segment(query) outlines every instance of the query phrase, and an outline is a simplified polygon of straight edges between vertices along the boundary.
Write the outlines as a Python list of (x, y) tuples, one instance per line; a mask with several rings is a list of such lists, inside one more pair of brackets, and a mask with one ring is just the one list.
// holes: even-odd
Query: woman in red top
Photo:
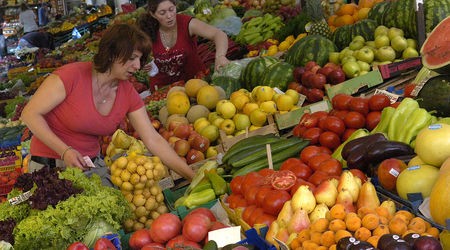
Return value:
[(151, 79), (151, 83), (152, 87), (160, 87), (182, 80), (186, 81), (194, 77), (197, 73), (206, 69), (204, 64), (198, 55), (197, 50), (197, 36), (199, 36), (214, 41), (216, 49), (215, 69), (217, 69), (229, 63), (226, 54), (228, 47), (228, 39), (226, 34), (222, 31), (197, 19), (187, 15), (177, 14), (175, 0), (149, 0), (147, 6), (147, 12), (140, 17), (138, 22), (141, 29), (145, 31), (151, 38), (153, 43), (153, 56), (159, 71), (157, 75)]
[(30, 149), (31, 156), (30, 171), (37, 170), (44, 165), (59, 167), (72, 166), (87, 170), (89, 166), (83, 156), (94, 158), (100, 153), (99, 136), (112, 135), (126, 116), (150, 152), (160, 157), (163, 162), (169, 167), (185, 178), (190, 179), (194, 176), (194, 172), (175, 152), (153, 127), (149, 119), (143, 102), (131, 83), (128, 79), (141, 67), (141, 63), (145, 62), (151, 49), (151, 42), (146, 34), (133, 25), (119, 24), (110, 27), (101, 38), (99, 45), (98, 52), (94, 57), (93, 63), (89, 62), (78, 62), (62, 66), (45, 79), (23, 110), (21, 119), (26, 124), (33, 134)]

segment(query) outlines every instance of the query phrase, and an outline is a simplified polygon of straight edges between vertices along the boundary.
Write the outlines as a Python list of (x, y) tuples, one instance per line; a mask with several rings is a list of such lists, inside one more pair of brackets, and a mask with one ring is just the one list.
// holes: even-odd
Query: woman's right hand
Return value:
[(63, 156), (64, 157), (63, 160), (66, 166), (76, 167), (84, 171), (88, 169), (87, 165), (81, 154), (76, 150), (72, 148), (71, 148), (65, 152)]

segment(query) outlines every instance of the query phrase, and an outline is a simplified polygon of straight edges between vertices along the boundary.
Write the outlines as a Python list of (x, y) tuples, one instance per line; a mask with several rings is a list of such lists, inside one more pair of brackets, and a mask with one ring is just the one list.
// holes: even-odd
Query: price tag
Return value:
[(8, 200), (11, 205), (17, 205), (23, 202), (28, 200), (31, 196), (32, 195), (31, 191), (28, 191), (18, 196), (12, 198)]
[(296, 105), (299, 107), (302, 107), (304, 102), (305, 102), (306, 98), (306, 96), (302, 94), (299, 94), (299, 99)]
[(168, 177), (161, 179), (158, 183), (162, 190), (169, 189), (175, 186), (175, 185), (172, 178)]
[(374, 95), (379, 94), (387, 96), (390, 100), (391, 105), (392, 104), (396, 102), (397, 102), (397, 101), (400, 97), (400, 95), (394, 94), (387, 91), (386, 90), (376, 89), (374, 93)]
[(96, 166), (88, 156), (83, 156), (83, 158), (88, 167), (92, 168), (96, 168)]

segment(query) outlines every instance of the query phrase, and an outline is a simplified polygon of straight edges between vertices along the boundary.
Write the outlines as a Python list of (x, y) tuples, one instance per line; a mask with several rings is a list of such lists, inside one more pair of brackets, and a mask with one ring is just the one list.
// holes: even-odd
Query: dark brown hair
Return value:
[(152, 49), (149, 37), (136, 26), (128, 24), (115, 24), (107, 29), (103, 35), (100, 41), (97, 54), (94, 57), (93, 62), (94, 60), (95, 69), (99, 72), (103, 73), (111, 69), (113, 63), (117, 60), (124, 63), (130, 58), (135, 50), (142, 52), (141, 62), (141, 66), (145, 64)]
[(146, 8), (147, 12), (142, 14), (141, 15), (138, 19), (137, 23), (141, 30), (143, 30), (154, 42), (156, 39), (156, 35), (159, 28), (159, 23), (156, 19), (151, 16), (151, 14), (155, 14), (156, 11), (160, 3), (164, 2), (165, 1), (169, 1), (176, 5), (176, 1), (174, 0), (148, 0), (147, 2), (147, 6)]

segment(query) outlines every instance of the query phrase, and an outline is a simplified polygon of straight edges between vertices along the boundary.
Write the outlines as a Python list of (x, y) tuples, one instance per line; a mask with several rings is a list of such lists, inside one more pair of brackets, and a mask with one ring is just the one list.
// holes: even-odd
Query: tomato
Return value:
[(289, 201), (291, 198), (291, 196), (287, 191), (283, 190), (270, 190), (266, 195), (263, 202), (263, 208), (264, 212), (272, 215), (277, 216), (285, 202)]
[(342, 110), (349, 110), (350, 108), (350, 102), (354, 97), (350, 95), (346, 94), (336, 94), (332, 99), (332, 103), (333, 109)]
[(416, 86), (416, 84), (412, 83), (408, 83), (410, 84), (406, 84), (404, 88), (404, 97), (412, 97), (412, 92)]
[(241, 193), (244, 194), (246, 193), (248, 188), (254, 185), (261, 185), (264, 183), (264, 179), (259, 173), (255, 172), (250, 172), (244, 176), (244, 179), (241, 185)]
[(301, 179), (297, 179), (296, 184), (291, 188), (290, 193), (292, 197), (300, 186), (305, 185), (309, 187), (311, 191), (314, 191), (316, 187), (315, 185), (305, 180)]
[(398, 108), (397, 107), (399, 106), (400, 102), (397, 101), (397, 102), (391, 104), (390, 107)]
[(293, 172), (289, 170), (281, 170), (276, 172), (272, 175), (271, 184), (274, 189), (281, 190), (289, 190), (295, 183), (297, 178)]
[(275, 170), (267, 168), (266, 168), (259, 170), (258, 173), (259, 174), (264, 177), (268, 177), (272, 175), (275, 171)]
[(341, 137), (341, 141), (343, 142), (347, 140), (353, 133), (354, 132), (357, 130), (353, 128), (347, 128), (344, 132), (342, 136)]
[(370, 131), (374, 129), (378, 124), (380, 122), (381, 116), (381, 112), (379, 111), (371, 111), (366, 117), (366, 128)]
[(369, 97), (368, 103), (370, 112), (371, 111), (380, 111), (389, 106), (390, 104), (390, 100), (386, 95), (380, 94), (376, 94)]
[(298, 159), (298, 163), (290, 167), (289, 170), (292, 171), (297, 178), (307, 179), (312, 173), (313, 172), (311, 168), (306, 164), (302, 161)]
[(248, 223), (250, 217), (252, 213), (257, 207), (256, 205), (250, 205), (246, 207), (245, 207), (242, 213), (242, 218), (244, 221)]
[(342, 171), (342, 164), (337, 160), (333, 158), (331, 158), (324, 161), (319, 165), (318, 170), (326, 173), (331, 176), (336, 175), (338, 176), (341, 175)]
[(256, 195), (256, 205), (258, 206), (262, 206), (263, 204), (264, 199), (266, 195), (269, 191), (273, 190), (272, 186), (270, 185), (262, 185), (264, 186), (260, 186), (258, 191)]
[(233, 209), (240, 207), (244, 207), (247, 206), (246, 201), (243, 196), (244, 195), (238, 194), (236, 194), (232, 193), (227, 199), (227, 203), (228, 203), (230, 208)]
[[(211, 225), (211, 220), (206, 215), (199, 213), (197, 213), (192, 215), (188, 218), (186, 218), (185, 222), (183, 225), (182, 230), (182, 234), (187, 240), (195, 242), (199, 242), (203, 240), (205, 240), (204, 239), (208, 233), (209, 229)], [(153, 228), (153, 223), (152, 226)]]
[(230, 188), (232, 192), (233, 193), (238, 194), (242, 194), (241, 185), (244, 179), (244, 176), (237, 176), (233, 178), (230, 183)]
[(150, 231), (147, 229), (140, 229), (132, 233), (129, 239), (129, 244), (130, 248), (134, 250), (138, 250), (142, 248), (145, 245), (149, 243), (153, 242), (150, 235)]
[(259, 185), (256, 185), (249, 187), (244, 195), (244, 197), (246, 201), (247, 205), (252, 205), (256, 204), (256, 194), (258, 191), (260, 187)]
[(359, 97), (354, 97), (350, 102), (349, 107), (350, 111), (355, 111), (360, 113), (364, 115), (367, 115), (369, 112), (369, 107), (368, 100), (367, 98)]
[(305, 126), (298, 124), (294, 127), (293, 132), (293, 136), (297, 136), (296, 137), (302, 138), (304, 131), (306, 131), (307, 128)]
[(324, 146), (332, 150), (336, 149), (341, 143), (341, 141), (339, 135), (334, 132), (330, 131), (324, 131), (319, 137), (319, 141), (320, 145)]
[(323, 131), (318, 127), (311, 127), (313, 128), (308, 128), (303, 134), (303, 138), (309, 140), (310, 140), (310, 145), (314, 145), (318, 144), (318, 140), (320, 135)]
[(142, 250), (162, 250), (166, 249), (164, 245), (160, 243), (152, 242), (147, 244), (141, 248), (139, 249)]
[(95, 242), (94, 249), (95, 250), (117, 250), (117, 249), (111, 241), (105, 238), (100, 238)]
[(199, 213), (205, 215), (209, 218), (211, 222), (213, 222), (217, 220), (214, 214), (210, 209), (202, 207), (199, 207), (194, 209), (190, 212), (189, 212), (183, 220), (182, 222), (183, 224), (185, 220), (194, 214)]
[(303, 126), (307, 128), (312, 128), (317, 126), (318, 124), (319, 118), (317, 116), (313, 116), (309, 113), (304, 113), (300, 119), (299, 124), (299, 125)]
[(260, 215), (255, 219), (254, 224), (265, 224), (268, 228), (271, 224), (271, 223), (277, 219), (275, 216), (269, 214), (263, 213), (264, 214)]
[(349, 171), (355, 176), (359, 178), (360, 178), (362, 184), (367, 181), (367, 177), (365, 173), (358, 169), (350, 169)]
[(168, 249), (185, 249), (190, 247), (194, 247), (194, 249), (201, 249), (201, 246), (196, 242), (194, 242), (185, 238), (183, 235), (179, 235), (174, 238), (168, 241), (165, 247)]
[(68, 246), (67, 250), (89, 250), (89, 249), (84, 243), (80, 242), (75, 242)]
[(248, 223), (252, 228), (253, 226), (255, 221), (257, 217), (258, 217), (263, 214), (264, 214), (264, 212), (263, 208), (259, 207), (256, 207), (252, 212), (248, 219)]
[(298, 158), (292, 158), (294, 157), (286, 159), (282, 164), (281, 163), (280, 170), (290, 170), (295, 166), (299, 164), (304, 163)]
[(162, 214), (154, 220), (150, 229), (150, 234), (151, 238), (154, 242), (163, 243), (167, 242), (170, 239), (178, 235), (181, 231), (182, 224), (178, 216), (171, 213)]
[(344, 120), (344, 119), (346, 115), (349, 111), (350, 110), (332, 110), (331, 112), (330, 110), (330, 115), (334, 116), (342, 120)]
[(343, 120), (335, 116), (329, 116), (325, 118), (324, 119), (324, 130), (333, 132), (337, 134), (338, 136), (342, 135), (346, 128)]
[(310, 177), (307, 181), (317, 186), (322, 182), (325, 180), (329, 179), (331, 177), (328, 174), (322, 171), (318, 170), (316, 170)]
[(344, 122), (347, 128), (352, 128), (356, 129), (363, 128), (365, 125), (365, 119), (364, 115), (360, 113), (355, 111), (350, 111), (352, 112), (348, 112), (344, 119)]
[(317, 117), (319, 121), (329, 116), (329, 113), (325, 111), (318, 111), (311, 113), (312, 118), (313, 117)]
[(323, 147), (315, 145), (308, 145), (310, 146), (306, 146), (300, 153), (300, 157), (301, 161), (307, 164), (309, 164), (309, 159), (314, 156), (321, 153), (326, 153), (331, 154), (331, 151), (328, 149), (326, 149)]
[(314, 171), (316, 171), (321, 163), (326, 160), (330, 159), (331, 157), (331, 155), (329, 154), (321, 153), (312, 157), (309, 161), (309, 162), (308, 166)]

